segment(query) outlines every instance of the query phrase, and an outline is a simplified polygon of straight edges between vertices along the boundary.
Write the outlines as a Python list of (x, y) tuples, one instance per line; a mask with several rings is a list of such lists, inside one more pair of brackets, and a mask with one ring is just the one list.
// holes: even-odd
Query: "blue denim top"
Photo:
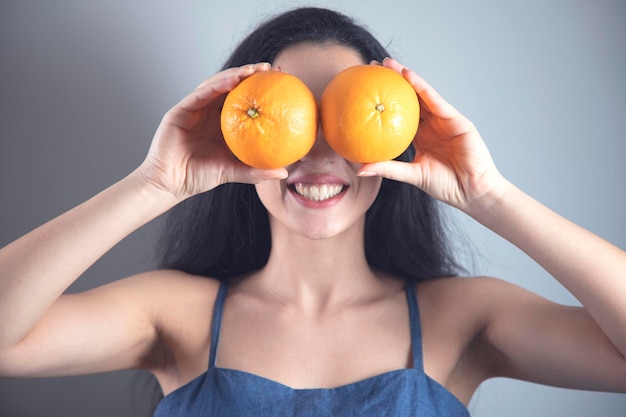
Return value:
[(334, 388), (312, 389), (295, 389), (275, 381), (243, 371), (215, 367), (215, 361), (223, 308), (228, 286), (222, 283), (215, 303), (209, 363), (209, 370), (163, 398), (156, 409), (154, 417), (319, 417), (407, 417), (412, 416), (445, 417), (469, 417), (468, 408), (444, 387), (425, 374), (423, 369), (422, 346), (420, 320), (414, 283), (408, 283), (406, 289), (410, 318), (412, 350), (414, 367), (391, 371), (356, 382)]

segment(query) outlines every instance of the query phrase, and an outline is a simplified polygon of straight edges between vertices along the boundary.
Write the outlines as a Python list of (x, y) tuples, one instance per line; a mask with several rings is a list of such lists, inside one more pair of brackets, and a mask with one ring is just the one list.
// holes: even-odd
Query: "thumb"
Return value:
[(257, 184), (269, 180), (278, 180), (286, 178), (289, 174), (285, 168), (269, 169), (264, 169), (252, 167), (243, 163), (242, 161), (235, 160), (233, 164), (228, 166), (223, 169), (220, 175), (220, 184), (229, 183), (234, 183)]
[(278, 180), (285, 179), (288, 175), (286, 168), (268, 169), (263, 169), (250, 167), (244, 175), (246, 176), (242, 180), (247, 183), (256, 184), (268, 180)]
[(423, 173), (421, 165), (414, 163), (409, 163), (398, 161), (385, 161), (383, 162), (369, 163), (361, 166), (357, 172), (357, 175), (363, 177), (378, 176), (392, 180), (404, 182), (419, 187), (422, 185), (423, 179)]

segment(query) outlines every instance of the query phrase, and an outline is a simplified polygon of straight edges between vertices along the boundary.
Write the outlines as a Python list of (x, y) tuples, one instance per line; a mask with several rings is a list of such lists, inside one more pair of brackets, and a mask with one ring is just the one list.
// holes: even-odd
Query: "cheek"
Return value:
[(382, 178), (378, 177), (372, 177), (368, 178), (362, 178), (359, 187), (359, 193), (362, 199), (368, 208), (372, 205), (376, 198), (380, 190), (382, 183)]
[[(382, 177), (360, 177), (358, 185), (360, 198), (367, 201), (367, 209), (371, 206), (375, 200), (380, 190), (383, 181)], [(352, 162), (348, 162), (354, 172), (358, 171), (362, 164)]]
[(283, 199), (286, 191), (281, 185), (281, 181), (265, 181), (255, 186), (258, 197), (267, 210), (271, 212), (273, 208), (277, 206)]

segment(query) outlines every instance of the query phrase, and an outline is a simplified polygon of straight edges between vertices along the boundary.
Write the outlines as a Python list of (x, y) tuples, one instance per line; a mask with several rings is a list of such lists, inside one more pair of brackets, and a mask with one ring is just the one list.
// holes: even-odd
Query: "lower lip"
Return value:
[(319, 201), (312, 200), (305, 197), (299, 194), (292, 189), (288, 188), (289, 191), (298, 203), (308, 208), (317, 209), (329, 208), (339, 203), (339, 202), (344, 196), (348, 188), (344, 188), (339, 194), (325, 200)]

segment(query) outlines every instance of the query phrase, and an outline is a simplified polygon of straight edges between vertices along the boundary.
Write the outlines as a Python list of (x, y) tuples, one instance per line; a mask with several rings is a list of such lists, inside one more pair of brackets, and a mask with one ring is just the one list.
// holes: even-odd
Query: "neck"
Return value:
[(372, 294), (372, 290), (382, 285), (382, 279), (368, 265), (365, 255), (362, 227), (354, 227), (332, 238), (314, 239), (291, 233), (275, 233), (273, 227), (272, 240), (272, 248), (267, 265), (252, 278), (274, 297), (285, 303), (296, 305), (304, 309), (317, 311), (326, 310), (334, 306), (355, 301)]

